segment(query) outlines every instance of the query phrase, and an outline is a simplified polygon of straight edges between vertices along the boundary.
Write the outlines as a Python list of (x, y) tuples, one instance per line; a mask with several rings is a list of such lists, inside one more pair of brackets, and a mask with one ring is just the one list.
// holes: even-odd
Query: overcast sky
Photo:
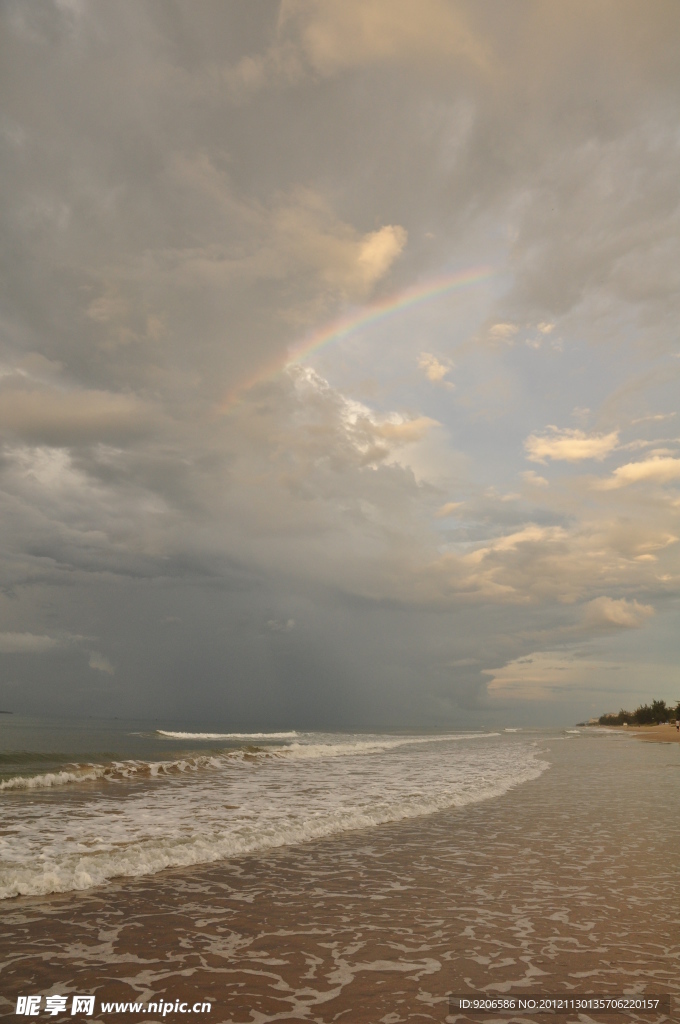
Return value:
[[(248, 728), (470, 725), (566, 722), (658, 697), (679, 698), (680, 374), (680, 6), (676, 0), (569, 0), (280, 0), (3, 0), (0, 56), (2, 183), (0, 353), (0, 708), (22, 712), (155, 716)], [(333, 335), (332, 324), (344, 316), (357, 325)]]

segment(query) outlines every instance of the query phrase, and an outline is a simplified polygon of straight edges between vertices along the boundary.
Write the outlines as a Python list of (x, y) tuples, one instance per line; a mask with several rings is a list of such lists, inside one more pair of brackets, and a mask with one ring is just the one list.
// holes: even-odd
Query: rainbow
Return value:
[(453, 291), (488, 280), (494, 274), (490, 266), (478, 266), (452, 274), (440, 276), (388, 296), (368, 306), (355, 309), (328, 323), (288, 349), (284, 356), (260, 369), (254, 377), (242, 383), (228, 396), (223, 408), (224, 412), (243, 394), (259, 383), (272, 378), (284, 369), (332, 342), (342, 340), (358, 330), (375, 325), (405, 310), (410, 309)]

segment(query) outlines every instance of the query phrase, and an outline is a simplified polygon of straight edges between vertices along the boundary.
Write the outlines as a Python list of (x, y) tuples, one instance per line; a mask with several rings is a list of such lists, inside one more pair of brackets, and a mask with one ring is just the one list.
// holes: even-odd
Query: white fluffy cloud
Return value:
[(395, 260), (401, 253), (406, 245), (407, 233), (405, 229), (398, 225), (388, 225), (364, 236), (359, 245), (357, 260), (359, 270), (367, 287), (370, 287), (387, 273)]
[(617, 448), (619, 436), (618, 431), (613, 431), (607, 434), (588, 434), (579, 429), (561, 428), (552, 425), (547, 428), (548, 432), (542, 435), (532, 434), (524, 441), (528, 460), (545, 464), (549, 459), (573, 462), (589, 459), (601, 460)]
[(519, 330), (519, 325), (507, 322), (498, 322), (489, 327), (488, 332), (488, 338), (494, 342), (503, 342), (511, 346), (514, 337)]
[(418, 365), (430, 382), (437, 384), (442, 384), (449, 389), (453, 389), (454, 385), (450, 382), (445, 381), (446, 376), (450, 373), (451, 368), (451, 364), (442, 362), (432, 353), (422, 352), (419, 357), (418, 361)]
[(642, 461), (626, 464), (617, 468), (608, 479), (598, 482), (597, 486), (601, 489), (606, 490), (616, 489), (637, 483), (646, 482), (664, 484), (680, 479), (680, 459), (671, 457), (653, 457)]

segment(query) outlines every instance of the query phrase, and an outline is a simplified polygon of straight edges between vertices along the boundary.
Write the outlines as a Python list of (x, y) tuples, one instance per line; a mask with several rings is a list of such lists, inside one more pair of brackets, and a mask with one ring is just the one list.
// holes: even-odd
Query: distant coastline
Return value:
[(641, 704), (632, 712), (621, 709), (618, 713), (606, 713), (597, 718), (592, 718), (585, 722), (578, 723), (579, 726), (588, 727), (597, 726), (620, 730), (625, 729), (626, 733), (648, 741), (661, 742), (680, 742), (680, 730), (677, 725), (680, 721), (680, 699), (673, 705), (669, 705), (663, 700), (654, 699), (650, 704)]
[(630, 727), (625, 725), (608, 727), (642, 740), (650, 742), (680, 742), (680, 731), (677, 730), (675, 725), (665, 723), (657, 725), (634, 727)]
[(651, 704), (641, 704), (633, 712), (622, 709), (616, 713), (611, 712), (603, 714), (596, 720), (590, 720), (589, 724), (596, 724), (608, 726), (645, 726), (665, 724), (675, 724), (680, 718), (680, 700), (676, 701), (675, 705), (668, 705), (664, 699), (653, 699)]

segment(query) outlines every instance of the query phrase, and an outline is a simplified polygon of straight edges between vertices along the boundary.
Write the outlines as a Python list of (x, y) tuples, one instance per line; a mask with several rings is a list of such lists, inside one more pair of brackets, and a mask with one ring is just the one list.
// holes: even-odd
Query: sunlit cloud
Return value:
[(629, 629), (640, 628), (654, 613), (654, 608), (650, 605), (642, 604), (635, 600), (615, 599), (605, 596), (601, 596), (592, 600), (585, 606), (584, 621), (586, 625), (593, 628), (604, 627), (617, 627)]
[(601, 460), (617, 448), (619, 436), (618, 430), (605, 434), (588, 434), (579, 429), (561, 428), (550, 425), (544, 435), (532, 434), (524, 441), (528, 460), (544, 464), (549, 460), (560, 460), (574, 462), (589, 459)]
[(531, 470), (522, 472), (521, 476), (525, 483), (531, 487), (546, 488), (549, 486), (549, 481), (544, 477)]
[(451, 372), (451, 364), (442, 362), (434, 355), (423, 351), (418, 358), (418, 365), (429, 381), (435, 384), (442, 384), (450, 390), (454, 388), (453, 383), (445, 380), (446, 376)]
[(670, 483), (680, 478), (680, 458), (662, 457), (657, 456), (638, 462), (626, 464), (617, 468), (608, 479), (597, 482), (596, 487), (602, 490), (616, 489), (638, 483), (646, 482), (660, 484)]
[(447, 502), (438, 509), (436, 513), (436, 518), (446, 518), (454, 514), (463, 506), (464, 502)]
[(512, 344), (514, 337), (519, 332), (519, 325), (507, 322), (500, 322), (491, 326), (488, 330), (488, 337), (491, 341), (498, 342), (503, 342), (507, 344)]
[(608, 711), (616, 711), (623, 706), (631, 708), (642, 700), (649, 700), (648, 673), (652, 671), (657, 688), (673, 694), (674, 667), (661, 662), (635, 663), (595, 656), (594, 652), (585, 647), (571, 650), (540, 650), (510, 661), (500, 668), (482, 671), (491, 678), (486, 687), (493, 706), (502, 707), (508, 702), (525, 702), (544, 701), (549, 703), (578, 701), (596, 717)]

